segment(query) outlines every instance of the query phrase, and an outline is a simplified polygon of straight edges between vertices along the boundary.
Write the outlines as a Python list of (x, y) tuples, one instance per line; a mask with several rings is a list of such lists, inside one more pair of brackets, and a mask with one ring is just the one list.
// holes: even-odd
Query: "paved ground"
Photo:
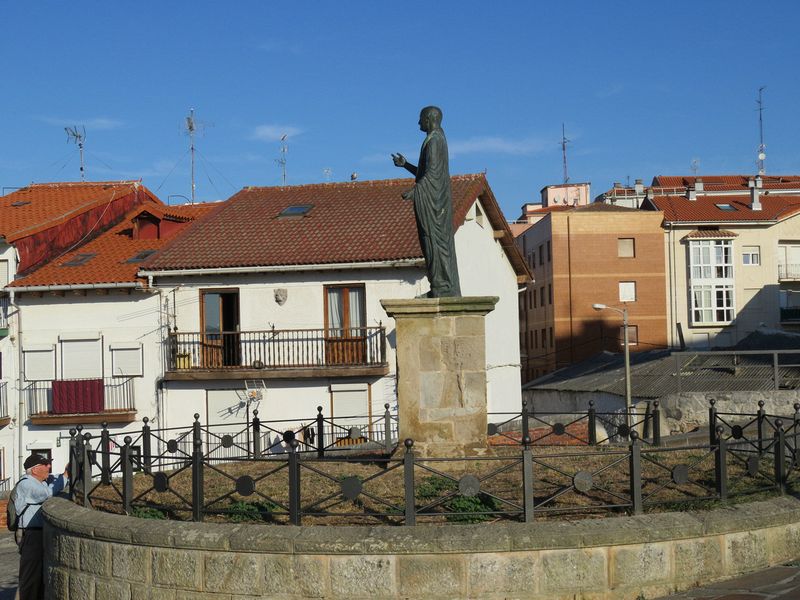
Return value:
[(774, 567), (763, 571), (727, 581), (669, 596), (658, 600), (800, 600), (800, 562), (789, 565)]
[(19, 557), (16, 545), (13, 538), (13, 534), (5, 530), (0, 533), (0, 600), (13, 600), (16, 594), (17, 586), (18, 563)]

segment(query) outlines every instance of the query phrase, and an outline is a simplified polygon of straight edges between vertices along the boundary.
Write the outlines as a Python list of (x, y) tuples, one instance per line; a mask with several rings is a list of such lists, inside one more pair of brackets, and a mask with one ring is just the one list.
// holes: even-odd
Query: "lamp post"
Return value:
[(630, 359), (629, 342), (628, 319), (628, 313), (627, 308), (618, 308), (599, 303), (592, 304), (593, 309), (599, 311), (608, 309), (620, 313), (623, 320), (623, 336), (624, 358), (625, 388), (626, 423), (630, 428), (631, 424), (631, 380)]

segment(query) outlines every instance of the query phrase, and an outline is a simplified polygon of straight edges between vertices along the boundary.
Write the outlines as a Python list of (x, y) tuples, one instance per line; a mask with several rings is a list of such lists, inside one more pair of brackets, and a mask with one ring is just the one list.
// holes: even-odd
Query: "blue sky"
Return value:
[(423, 134), (417, 130), (418, 109), (430, 103), (443, 107), (453, 174), (484, 171), (508, 219), (516, 218), (523, 202), (537, 201), (542, 186), (562, 182), (561, 123), (566, 123), (571, 181), (591, 181), (594, 196), (617, 182), (663, 174), (689, 174), (692, 159), (699, 160), (699, 173), (753, 173), (758, 137), (755, 96), (764, 85), (767, 173), (800, 173), (800, 79), (798, 75), (800, 2), (617, 2), (492, 2), (467, 0), (428, 2), (126, 2), (0, 2), (0, 74), (0, 187), (79, 179), (77, 147), (66, 143), (65, 125), (85, 125), (87, 179), (141, 179), (166, 202), (171, 194), (190, 196), (188, 139), (180, 129), (190, 106), (204, 127), (198, 139), (198, 200), (225, 199), (245, 185), (280, 185), (279, 136), (288, 133), (287, 175), (290, 184), (348, 180), (354, 171), (361, 180), (399, 177), (405, 172), (393, 166), (388, 154), (399, 151), (415, 162)]

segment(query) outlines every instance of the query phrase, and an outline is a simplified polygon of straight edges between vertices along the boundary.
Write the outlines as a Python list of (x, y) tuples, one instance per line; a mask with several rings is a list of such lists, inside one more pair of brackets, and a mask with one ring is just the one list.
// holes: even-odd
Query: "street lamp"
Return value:
[(627, 308), (618, 308), (599, 303), (592, 304), (593, 309), (599, 311), (608, 309), (620, 313), (623, 320), (623, 333), (625, 384), (626, 423), (631, 427), (631, 382), (630, 359), (629, 342), (628, 319), (628, 313)]

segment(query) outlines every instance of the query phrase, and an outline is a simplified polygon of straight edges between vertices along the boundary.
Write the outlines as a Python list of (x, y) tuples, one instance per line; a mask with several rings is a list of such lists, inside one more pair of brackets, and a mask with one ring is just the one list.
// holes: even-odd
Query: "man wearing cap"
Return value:
[(64, 489), (68, 479), (66, 470), (57, 478), (50, 477), (52, 459), (33, 453), (24, 461), (25, 475), (16, 485), (16, 499), (15, 506), (19, 520), (19, 530), (22, 535), (19, 546), (20, 556), (18, 594), (19, 600), (38, 600), (44, 597), (43, 574), (43, 544), (41, 504), (50, 497)]

